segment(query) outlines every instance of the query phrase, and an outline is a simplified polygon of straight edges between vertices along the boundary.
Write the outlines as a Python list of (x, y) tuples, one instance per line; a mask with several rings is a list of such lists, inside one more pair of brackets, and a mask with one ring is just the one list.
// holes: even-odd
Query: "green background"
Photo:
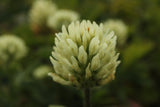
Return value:
[[(88, 19), (92, 21), (99, 23), (103, 22), (108, 19), (120, 19), (125, 22), (129, 29), (128, 37), (127, 41), (125, 45), (119, 49), (120, 54), (120, 59), (122, 62), (119, 66), (116, 73), (115, 80), (104, 86), (100, 88), (96, 88), (92, 90), (92, 103), (93, 107), (107, 107), (105, 106), (114, 107), (138, 107), (142, 106), (147, 107), (156, 107), (160, 106), (159, 100), (160, 98), (160, 44), (159, 46), (160, 40), (160, 0), (54, 0), (58, 7), (62, 9), (71, 9), (78, 12), (82, 19)], [(69, 107), (82, 107), (82, 94), (80, 90), (67, 86), (63, 86), (52, 81), (53, 80), (49, 77), (40, 80), (33, 77), (33, 73), (34, 69), (41, 65), (45, 64), (52, 66), (49, 60), (49, 56), (51, 55), (52, 46), (54, 45), (54, 33), (48, 30), (41, 32), (36, 33), (31, 30), (30, 25), (28, 21), (28, 15), (31, 8), (32, 0), (0, 0), (0, 35), (8, 33), (17, 35), (23, 39), (26, 43), (29, 49), (27, 56), (18, 62), (13, 63), (10, 66), (6, 65), (8, 69), (4, 72), (1, 65), (0, 70), (0, 107), (46, 107), (49, 105), (63, 105)]]

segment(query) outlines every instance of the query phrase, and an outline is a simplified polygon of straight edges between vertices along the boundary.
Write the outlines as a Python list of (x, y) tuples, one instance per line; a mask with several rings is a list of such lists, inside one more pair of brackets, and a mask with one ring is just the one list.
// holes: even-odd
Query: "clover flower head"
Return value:
[(116, 39), (117, 37), (115, 36), (113, 31), (104, 31), (103, 27), (103, 23), (99, 25), (94, 22), (92, 23), (89, 21), (84, 20), (80, 23), (79, 21), (75, 22), (72, 22), (67, 29), (64, 25), (62, 28), (62, 32), (56, 34), (55, 42), (55, 46), (53, 48), (52, 55), (50, 59), (54, 67), (54, 72), (48, 74), (53, 78), (53, 80), (61, 84), (68, 85), (70, 85), (81, 88), (87, 87), (91, 87), (103, 85), (114, 79), (114, 75), (116, 70), (116, 68), (120, 62), (121, 61), (117, 61), (119, 54), (120, 53), (116, 53), (115, 49), (116, 45)]
[(16, 60), (20, 59), (26, 55), (27, 53), (27, 48), (23, 40), (20, 38), (14, 35), (9, 35), (5, 34), (1, 36), (0, 37), (0, 60), (4, 62), (8, 61), (12, 59), (12, 60)]
[(40, 66), (34, 70), (33, 75), (34, 77), (38, 79), (42, 79), (47, 76), (48, 73), (52, 71), (52, 68), (50, 66), (46, 65), (42, 65)]
[(55, 14), (51, 15), (48, 19), (48, 22), (47, 23), (50, 28), (55, 29), (60, 29), (62, 25), (68, 26), (72, 21), (75, 21), (79, 19), (79, 14), (77, 12), (70, 10), (58, 10)]
[(118, 45), (123, 45), (126, 41), (127, 37), (128, 29), (126, 25), (123, 21), (119, 20), (114, 20), (110, 19), (104, 22), (104, 28), (107, 29), (113, 30), (117, 36)]
[(57, 6), (50, 0), (35, 0), (33, 4), (29, 14), (30, 18), (30, 22), (33, 26), (34, 24), (40, 26), (46, 25), (46, 23), (47, 19), (50, 15), (55, 13), (57, 9)]

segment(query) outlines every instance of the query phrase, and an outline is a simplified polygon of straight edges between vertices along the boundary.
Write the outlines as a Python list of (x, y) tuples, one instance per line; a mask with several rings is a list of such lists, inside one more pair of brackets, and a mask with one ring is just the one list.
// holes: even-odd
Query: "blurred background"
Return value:
[(0, 0), (0, 107), (59, 107), (64, 107), (82, 107), (82, 95), (81, 91), (72, 87), (64, 86), (54, 82), (51, 77), (47, 76), (47, 72), (54, 71), (49, 59), (54, 41), (55, 33), (61, 31), (62, 24), (67, 26), (71, 21), (87, 19), (88, 20), (95, 21), (99, 24), (104, 22), (104, 27), (113, 29), (118, 37), (117, 51), (121, 53), (120, 56), (121, 63), (116, 72), (115, 80), (102, 87), (93, 89), (91, 99), (93, 107), (159, 107), (160, 105), (160, 60), (160, 49), (159, 45), (160, 41), (160, 0), (52, 0)]

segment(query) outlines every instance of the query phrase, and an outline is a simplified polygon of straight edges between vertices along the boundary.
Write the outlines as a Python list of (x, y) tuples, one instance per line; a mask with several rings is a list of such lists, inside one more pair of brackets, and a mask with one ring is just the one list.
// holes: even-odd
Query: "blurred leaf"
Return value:
[[(80, 8), (79, 9), (79, 10), (81, 14), (83, 19), (95, 20), (96, 18), (101, 16), (103, 12), (104, 13), (106, 14), (105, 11), (106, 5), (104, 3), (93, 1), (86, 1), (83, 3), (82, 1), (83, 5), (79, 7), (82, 7)], [(96, 9), (95, 7), (96, 5)], [(81, 9), (82, 8), (84, 9)]]
[(152, 50), (154, 46), (153, 42), (145, 40), (136, 40), (132, 42), (122, 53), (122, 58), (123, 56), (122, 62), (122, 66), (125, 68), (127, 68), (134, 63), (136, 63), (136, 61), (137, 61), (141, 58), (145, 56), (146, 54)]

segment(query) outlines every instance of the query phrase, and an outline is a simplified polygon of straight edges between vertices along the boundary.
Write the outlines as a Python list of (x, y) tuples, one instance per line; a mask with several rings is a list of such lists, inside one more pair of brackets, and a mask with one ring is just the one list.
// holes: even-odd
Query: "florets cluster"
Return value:
[(110, 19), (104, 22), (104, 28), (109, 29), (114, 31), (117, 36), (118, 45), (122, 45), (126, 42), (128, 30), (128, 28), (124, 22), (120, 20), (114, 20)]
[(56, 29), (60, 29), (62, 25), (68, 26), (72, 21), (80, 20), (79, 19), (79, 14), (78, 13), (71, 10), (58, 10), (55, 14), (51, 15), (48, 19), (48, 23), (47, 23), (50, 28)]
[(27, 52), (27, 48), (23, 40), (20, 38), (14, 35), (3, 35), (1, 36), (0, 37), (0, 59), (3, 63), (4, 62), (8, 61), (12, 59), (13, 60), (18, 60), (25, 56)]
[(121, 61), (117, 61), (119, 55), (115, 50), (117, 37), (115, 36), (113, 31), (105, 31), (102, 24), (99, 25), (94, 22), (92, 23), (89, 21), (85, 21), (85, 20), (80, 23), (79, 21), (75, 22), (72, 22), (67, 29), (64, 25), (62, 28), (62, 32), (56, 34), (55, 42), (55, 46), (53, 48), (52, 55), (50, 59), (54, 67), (54, 72), (48, 74), (53, 77), (53, 80), (59, 83), (66, 85), (70, 85), (82, 88), (85, 87), (92, 87), (96, 86), (103, 85), (114, 79), (116, 68), (120, 62)]
[(36, 24), (34, 25), (42, 26), (46, 25), (47, 20), (50, 15), (55, 13), (57, 9), (57, 6), (50, 0), (35, 0), (31, 9), (30, 12), (29, 17), (30, 15), (30, 22), (32, 25)]

